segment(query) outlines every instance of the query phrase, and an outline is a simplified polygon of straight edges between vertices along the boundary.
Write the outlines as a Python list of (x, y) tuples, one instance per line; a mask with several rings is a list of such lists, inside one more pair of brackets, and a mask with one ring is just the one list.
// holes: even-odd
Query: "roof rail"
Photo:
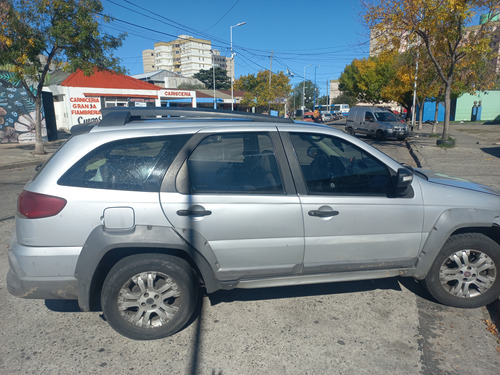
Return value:
[(262, 122), (278, 122), (293, 123), (292, 119), (237, 111), (220, 110), (200, 108), (168, 107), (109, 107), (101, 109), (103, 117), (99, 125), (100, 127), (105, 126), (121, 126), (135, 120), (144, 119), (151, 119), (163, 117), (181, 117), (184, 119), (194, 118), (215, 119), (219, 118), (230, 119), (241, 119)]

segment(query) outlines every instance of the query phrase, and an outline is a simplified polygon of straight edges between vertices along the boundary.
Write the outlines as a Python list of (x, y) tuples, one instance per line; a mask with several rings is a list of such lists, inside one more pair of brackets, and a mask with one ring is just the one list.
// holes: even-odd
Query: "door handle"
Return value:
[(312, 210), (308, 212), (308, 215), (314, 217), (323, 217), (321, 218), (327, 217), (331, 217), (339, 215), (339, 211), (324, 211), (316, 210)]
[(180, 210), (176, 211), (177, 215), (182, 216), (192, 216), (196, 217), (207, 216), (212, 214), (212, 211), (207, 210), (203, 209), (190, 209), (192, 208), (185, 210)]

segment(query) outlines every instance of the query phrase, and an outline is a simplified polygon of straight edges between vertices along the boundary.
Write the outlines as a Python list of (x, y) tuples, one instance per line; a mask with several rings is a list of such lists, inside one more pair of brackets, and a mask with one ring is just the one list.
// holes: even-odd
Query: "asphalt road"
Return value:
[[(82, 313), (74, 301), (26, 300), (13, 297), (6, 290), (5, 276), (8, 270), (7, 249), (10, 235), (14, 228), (15, 201), (24, 184), (34, 173), (33, 168), (0, 171), (0, 315), (0, 374), (126, 374), (149, 373), (186, 374), (304, 374), (499, 374), (500, 357), (495, 336), (488, 332), (484, 320), (491, 319), (486, 308), (463, 310), (435, 304), (418, 282), (404, 278), (267, 289), (222, 291), (203, 298), (199, 318), (184, 330), (170, 338), (149, 342), (131, 341), (115, 333), (97, 312)], [(407, 158), (403, 142), (384, 142), (376, 146), (400, 160)]]

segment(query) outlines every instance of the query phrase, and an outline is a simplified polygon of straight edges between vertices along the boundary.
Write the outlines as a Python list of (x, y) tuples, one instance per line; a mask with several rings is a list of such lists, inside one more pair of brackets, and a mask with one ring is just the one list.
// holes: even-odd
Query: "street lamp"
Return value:
[(316, 94), (316, 69), (321, 66), (320, 65), (316, 66), (315, 65), (314, 76), (314, 95), (313, 106), (313, 110), (315, 110)]
[(312, 64), (310, 64), (304, 67), (303, 86), (302, 104), (302, 115), (304, 115), (305, 109), (305, 90), (306, 72), (306, 68), (312, 66)]
[(234, 93), (233, 89), (234, 73), (235, 68), (234, 59), (233, 49), (232, 38), (232, 29), (235, 27), (241, 26), (246, 24), (246, 22), (241, 22), (233, 26), (230, 26), (230, 39), (231, 59), (232, 64), (231, 85), (231, 109), (233, 112), (234, 108)]

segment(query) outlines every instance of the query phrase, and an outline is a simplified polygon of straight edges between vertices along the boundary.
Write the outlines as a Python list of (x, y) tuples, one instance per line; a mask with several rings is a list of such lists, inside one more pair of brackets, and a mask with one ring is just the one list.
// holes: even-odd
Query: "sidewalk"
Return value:
[(0, 170), (19, 168), (23, 168), (37, 165), (44, 162), (69, 138), (70, 134), (65, 132), (59, 131), (58, 134), (59, 139), (57, 141), (47, 142), (44, 143), (46, 154), (42, 155), (34, 155), (34, 143), (12, 143), (0, 144)]
[(500, 125), (466, 124), (454, 124), (450, 125), (449, 135), (456, 140), (456, 146), (448, 149), (436, 146), (436, 142), (442, 133), (442, 125), (438, 125), (437, 130), (438, 137), (431, 137), (432, 125), (424, 124), (422, 130), (414, 129), (414, 135), (407, 141), (419, 167), (449, 175), (459, 177), (500, 189)]

